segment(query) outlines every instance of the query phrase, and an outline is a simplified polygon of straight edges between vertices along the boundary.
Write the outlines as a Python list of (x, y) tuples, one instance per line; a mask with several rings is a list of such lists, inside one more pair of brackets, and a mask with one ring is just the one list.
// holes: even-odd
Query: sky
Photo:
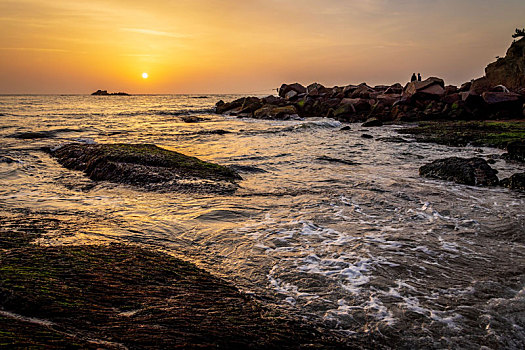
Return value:
[(457, 85), (483, 75), (485, 66), (499, 56), (503, 56), (511, 43), (515, 28), (525, 28), (525, 0), (229, 0), (0, 0), (0, 94), (35, 93), (53, 94), (62, 93), (85, 94), (99, 89), (137, 93), (238, 93), (265, 94), (285, 83), (298, 82), (307, 85), (315, 81), (327, 86), (355, 84), (366, 82), (370, 85), (405, 83), (414, 72), (443, 78), (447, 84)]

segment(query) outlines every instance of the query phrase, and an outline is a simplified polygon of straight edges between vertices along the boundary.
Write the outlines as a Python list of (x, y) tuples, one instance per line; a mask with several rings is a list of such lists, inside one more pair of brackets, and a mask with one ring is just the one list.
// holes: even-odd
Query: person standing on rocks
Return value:
[(411, 78), (411, 82), (418, 80), (417, 79), (416, 75), (414, 72)]
[(421, 74), (419, 72), (417, 75), (417, 80), (420, 81), (422, 80)]

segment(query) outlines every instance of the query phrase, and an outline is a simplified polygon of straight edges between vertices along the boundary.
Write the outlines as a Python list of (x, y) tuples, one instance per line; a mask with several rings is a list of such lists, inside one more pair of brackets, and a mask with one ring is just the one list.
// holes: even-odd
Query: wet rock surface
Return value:
[(440, 179), (451, 181), (461, 184), (476, 186), (494, 186), (499, 184), (499, 180), (496, 175), (497, 171), (491, 168), (485, 160), (477, 157), (468, 159), (456, 157), (452, 157), (444, 159), (440, 159), (420, 167), (419, 172), (420, 176), (424, 177)]
[(500, 184), (505, 187), (512, 189), (520, 190), (525, 191), (525, 173), (517, 173), (508, 178), (501, 180)]
[(524, 137), (519, 140), (511, 141), (513, 142), (508, 143), (506, 149), (507, 151), (506, 158), (509, 159), (517, 161), (525, 162), (525, 137)]
[(523, 156), (523, 149), (520, 145), (525, 137), (525, 123), (517, 121), (429, 121), (425, 122), (421, 122), (418, 126), (401, 129), (398, 133), (410, 135), (420, 142), (426, 142), (442, 144), (450, 146), (464, 146), (469, 144), (473, 146), (487, 146), (505, 149), (512, 154), (511, 158), (518, 159)]
[(242, 179), (235, 171), (227, 167), (202, 161), (196, 158), (148, 144), (68, 144), (50, 151), (60, 164), (69, 169), (84, 171), (90, 179), (97, 181), (103, 180), (137, 186), (150, 190), (164, 191), (181, 190), (212, 192), (233, 192), (237, 187), (236, 181)]
[[(277, 312), (262, 307), (255, 299), (240, 292), (233, 286), (185, 261), (134, 246), (118, 244), (94, 246), (45, 247), (32, 245), (28, 243), (46, 232), (46, 227), (65, 226), (59, 220), (28, 213), (7, 216), (0, 212), (0, 222), (9, 224), (0, 227), (0, 310), (0, 344), (7, 347), (136, 349), (141, 348), (249, 348), (253, 349), (276, 348), (290, 349), (307, 348), (337, 349), (350, 347), (342, 337), (320, 325), (283, 317)], [(21, 228), (25, 233), (22, 238), (16, 237)], [(27, 225), (28, 220), (34, 224)]]

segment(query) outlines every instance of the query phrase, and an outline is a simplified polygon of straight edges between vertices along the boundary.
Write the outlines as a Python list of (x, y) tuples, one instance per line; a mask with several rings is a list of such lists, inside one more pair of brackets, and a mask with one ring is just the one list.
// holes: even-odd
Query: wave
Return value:
[(190, 108), (188, 109), (165, 110), (151, 109), (147, 110), (131, 111), (116, 113), (116, 115), (121, 116), (129, 116), (150, 115), (173, 116), (191, 115), (200, 114), (207, 114), (214, 113), (214, 108)]

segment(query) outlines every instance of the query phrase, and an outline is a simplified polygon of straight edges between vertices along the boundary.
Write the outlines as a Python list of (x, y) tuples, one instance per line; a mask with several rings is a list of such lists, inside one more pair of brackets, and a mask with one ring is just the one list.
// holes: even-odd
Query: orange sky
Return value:
[[(0, 93), (89, 93), (98, 89), (136, 93), (267, 93), (284, 82), (299, 82), (306, 84), (316, 81), (329, 86), (364, 82), (371, 84), (405, 82), (413, 72), (443, 77), (447, 83), (457, 84), (482, 75), (484, 67), (498, 55), (504, 56), (515, 28), (525, 26), (525, 1), (447, 0), (220, 0), (0, 0)], [(150, 75), (148, 79), (141, 78), (144, 71)]]

